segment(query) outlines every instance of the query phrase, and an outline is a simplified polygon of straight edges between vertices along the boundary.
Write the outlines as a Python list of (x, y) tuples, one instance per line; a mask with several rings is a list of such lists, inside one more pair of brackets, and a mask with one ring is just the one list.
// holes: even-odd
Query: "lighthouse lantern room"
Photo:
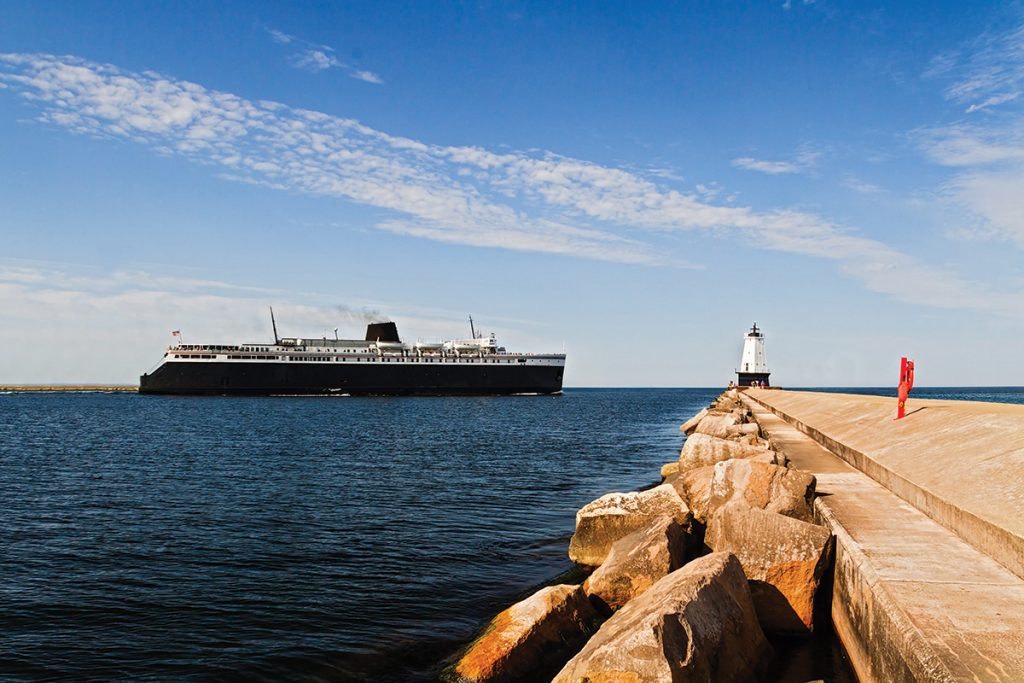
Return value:
[(764, 348), (764, 336), (755, 322), (752, 327), (745, 335), (740, 367), (736, 372), (737, 376), (737, 385), (742, 386), (750, 386), (756, 383), (768, 386), (770, 373), (766, 362)]

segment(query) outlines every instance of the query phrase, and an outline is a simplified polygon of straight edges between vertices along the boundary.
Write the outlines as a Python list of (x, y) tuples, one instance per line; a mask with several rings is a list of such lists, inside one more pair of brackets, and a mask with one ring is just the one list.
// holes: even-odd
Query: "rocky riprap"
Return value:
[(771, 661), (772, 651), (764, 633), (806, 637), (813, 631), (815, 596), (831, 558), (832, 538), (828, 530), (813, 523), (814, 476), (789, 467), (785, 457), (766, 442), (736, 389), (730, 389), (680, 427), (687, 437), (678, 460), (661, 468), (662, 484), (646, 491), (605, 494), (577, 512), (576, 531), (569, 545), (569, 557), (590, 575), (581, 586), (565, 585), (546, 587), (496, 616), (444, 676), (448, 681), (471, 683), (541, 680), (574, 683), (589, 681), (633, 681), (640, 683), (695, 681), (737, 682), (753, 680)]

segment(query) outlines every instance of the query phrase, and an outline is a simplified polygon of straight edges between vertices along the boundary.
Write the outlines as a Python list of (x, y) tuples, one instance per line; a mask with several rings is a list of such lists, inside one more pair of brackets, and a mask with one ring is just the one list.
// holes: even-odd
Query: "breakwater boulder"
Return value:
[(592, 632), (597, 629), (601, 619), (580, 586), (568, 585), (557, 585), (544, 588), (497, 615), (471, 645), (445, 678), (454, 683), (510, 683), (526, 679), (531, 680), (553, 674), (580, 649)]
[(704, 542), (716, 552), (729, 552), (737, 557), (750, 584), (751, 593), (760, 624), (766, 631), (791, 635), (805, 635), (814, 629), (813, 612), (815, 595), (828, 562), (831, 545), (831, 534), (826, 528), (774, 513), (751, 507), (741, 502), (732, 502), (716, 510), (709, 523)]
[(739, 443), (753, 447), (770, 448), (768, 443), (755, 434), (745, 434), (741, 435), (731, 435), (729, 438)]
[[(581, 587), (559, 586), (545, 589), (498, 615), (446, 676), (449, 681), (548, 680), (563, 663), (555, 682), (747, 681), (755, 678), (772, 653), (763, 632), (807, 635), (814, 627), (814, 598), (831, 557), (831, 536), (825, 528), (810, 524), (816, 481), (812, 475), (790, 468), (783, 453), (769, 442), (734, 389), (680, 427), (688, 435), (678, 460), (661, 467), (662, 484), (646, 491), (606, 494), (579, 510), (568, 556), (579, 565), (595, 570)], [(597, 630), (602, 615), (611, 617)]]
[(699, 434), (704, 434), (715, 437), (724, 438), (729, 435), (729, 429), (737, 425), (739, 421), (736, 416), (730, 413), (725, 415), (710, 414), (701, 419), (695, 428), (694, 433)]
[(709, 518), (717, 509), (736, 499), (751, 506), (807, 522), (813, 521), (811, 504), (815, 490), (816, 480), (813, 475), (797, 470), (764, 462), (734, 459), (715, 464), (707, 513)]
[(750, 680), (771, 655), (771, 650), (758, 623), (742, 566), (733, 554), (715, 553), (693, 561), (663, 578), (612, 616), (554, 678), (555, 683), (569, 683), (625, 681), (640, 683), (701, 681), (705, 682), (730, 683)]
[(745, 408), (740, 400), (739, 392), (734, 389), (722, 394), (712, 402), (711, 407), (712, 411), (729, 412), (739, 409), (741, 410)]
[(759, 425), (755, 422), (747, 422), (749, 423), (734, 424), (726, 428), (726, 437), (741, 437), (745, 435), (760, 435), (760, 430)]
[(607, 610), (616, 610), (646, 591), (659, 580), (685, 564), (688, 531), (671, 517), (662, 516), (655, 519), (646, 526), (614, 542), (606, 559), (584, 584), (584, 589), (594, 602)]
[[(665, 481), (671, 483), (690, 510), (694, 520), (705, 525), (715, 509), (737, 494), (737, 484), (743, 491), (743, 496), (747, 493), (745, 487), (755, 486), (750, 493), (752, 500), (773, 506), (779, 510), (786, 509), (797, 514), (789, 514), (803, 520), (809, 512), (809, 507), (805, 508), (803, 502), (808, 482), (799, 472), (789, 477), (770, 468), (769, 472), (789, 482), (795, 481), (798, 494), (780, 493), (789, 490), (784, 487), (772, 487), (773, 477), (757, 477), (737, 482), (736, 471), (733, 466), (716, 463), (687, 471)], [(761, 450), (758, 454), (743, 458), (744, 462), (776, 466), (785, 469), (785, 459), (778, 452)], [(719, 493), (713, 498), (716, 472), (719, 472)], [(805, 487), (799, 490), (801, 484)]]
[(626, 493), (610, 493), (584, 506), (576, 515), (576, 528), (569, 547), (569, 556), (572, 561), (583, 566), (596, 567), (602, 564), (616, 541), (650, 524), (656, 518), (666, 515), (688, 530), (691, 519), (691, 514), (685, 503), (673, 487), (667, 483), (645, 491)]
[(708, 415), (708, 409), (704, 408), (695, 415), (680, 426), (680, 430), (686, 435), (690, 435), (695, 430), (697, 426), (704, 417)]
[(762, 452), (742, 459), (752, 462), (758, 462), (775, 465), (783, 462), (778, 453), (768, 450), (763, 450)]
[(679, 465), (678, 461), (673, 461), (662, 466), (660, 472), (661, 477), (664, 483), (671, 477), (675, 477), (678, 473)]
[(706, 525), (708, 518), (708, 513), (715, 470), (715, 465), (699, 467), (679, 475), (671, 483), (690, 510), (694, 520)]
[(699, 433), (695, 433), (687, 438), (681, 450), (678, 469), (680, 475), (690, 470), (701, 467), (736, 458), (743, 458), (771, 453), (768, 449), (758, 446), (752, 446), (734, 441)]

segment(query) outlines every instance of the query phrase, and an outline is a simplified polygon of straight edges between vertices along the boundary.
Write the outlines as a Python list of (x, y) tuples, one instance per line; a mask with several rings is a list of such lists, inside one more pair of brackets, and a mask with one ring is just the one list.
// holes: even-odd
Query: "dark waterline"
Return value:
[[(577, 508), (603, 493), (653, 484), (660, 465), (676, 458), (681, 439), (677, 426), (719, 393), (720, 389), (586, 389), (551, 397), (395, 399), (316, 398), (258, 399), (149, 397), (128, 394), (0, 395), (0, 618), (0, 673), (26, 679), (434, 680), (442, 666), (489, 617), (526, 593), (572, 569), (565, 553)], [(845, 677), (828, 669), (837, 655), (828, 641), (784, 652), (779, 680)], [(1000, 395), (1010, 402), (1024, 402), (1021, 391)], [(784, 673), (792, 662), (800, 673)]]

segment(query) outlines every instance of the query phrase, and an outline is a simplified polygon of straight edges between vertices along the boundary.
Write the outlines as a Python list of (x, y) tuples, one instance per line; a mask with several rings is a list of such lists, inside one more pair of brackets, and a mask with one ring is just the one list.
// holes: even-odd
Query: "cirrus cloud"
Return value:
[(971, 119), (916, 131), (913, 138), (930, 160), (954, 171), (940, 188), (940, 194), (948, 203), (961, 210), (965, 225), (954, 232), (958, 235), (976, 239), (1007, 241), (1024, 248), (1024, 198), (1019, 190), (1024, 184), (1024, 110), (1020, 96), (1024, 90), (1024, 23), (1003, 32), (985, 34), (958, 51), (937, 56), (926, 76), (948, 79), (945, 96), (953, 102), (969, 105), (964, 112)]
[(773, 161), (761, 160), (750, 157), (742, 157), (731, 160), (732, 165), (738, 168), (765, 173), (771, 175), (803, 173), (813, 169), (821, 153), (805, 149), (797, 154), (792, 161)]
[(338, 68), (347, 73), (351, 78), (373, 84), (383, 84), (383, 79), (377, 74), (371, 71), (357, 68), (338, 59), (335, 55), (335, 50), (331, 46), (313, 43), (272, 28), (265, 28), (273, 43), (284, 45), (301, 46), (300, 51), (292, 54), (288, 57), (288, 62), (296, 68), (314, 73), (324, 71), (331, 68)]
[[(692, 230), (743, 242), (752, 247), (827, 259), (872, 290), (905, 301), (933, 306), (1019, 312), (1022, 308), (1020, 294), (999, 292), (921, 263), (879, 241), (856, 234), (817, 215), (787, 208), (762, 209), (715, 203), (707, 192), (671, 189), (637, 173), (548, 152), (496, 152), (477, 147), (440, 146), (382, 132), (354, 120), (266, 101), (255, 101), (151, 72), (136, 73), (78, 58), (40, 54), (0, 54), (0, 79), (39, 109), (39, 120), (82, 134), (128, 140), (217, 169), (222, 177), (274, 188), (336, 198), (377, 207), (391, 214), (376, 226), (381, 230), (449, 243), (565, 255), (630, 264), (688, 266), (692, 258), (656, 243), (666, 234)], [(803, 152), (796, 162), (813, 165), (816, 154)]]

